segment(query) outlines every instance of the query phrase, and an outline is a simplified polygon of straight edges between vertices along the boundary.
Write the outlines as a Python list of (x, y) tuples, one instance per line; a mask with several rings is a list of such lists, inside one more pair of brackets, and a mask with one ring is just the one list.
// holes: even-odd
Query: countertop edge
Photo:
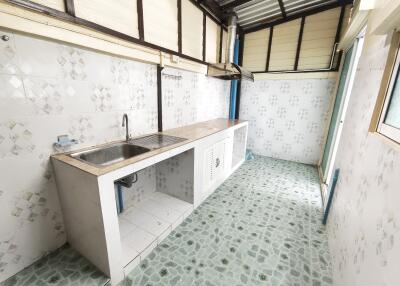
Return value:
[[(246, 124), (248, 120), (234, 120), (219, 118), (185, 126), (154, 133), (145, 134), (138, 136), (133, 139), (155, 134), (161, 134), (186, 138), (185, 136), (179, 136), (179, 133), (186, 133), (184, 131), (202, 128), (207, 131), (202, 135), (200, 135), (195, 138), (188, 138), (184, 141), (168, 146), (157, 149), (108, 166), (104, 167), (97, 167), (71, 157), (68, 154), (88, 150), (97, 147), (105, 146), (125, 141), (121, 140), (118, 140), (79, 149), (62, 153), (54, 154), (50, 156), (51, 159), (59, 161), (76, 168), (87, 173), (98, 177), (114, 171), (121, 168), (146, 160), (164, 153), (171, 150), (202, 139), (228, 129), (233, 128), (239, 125)], [(226, 126), (217, 126), (222, 124)], [(210, 128), (214, 130), (209, 131)]]

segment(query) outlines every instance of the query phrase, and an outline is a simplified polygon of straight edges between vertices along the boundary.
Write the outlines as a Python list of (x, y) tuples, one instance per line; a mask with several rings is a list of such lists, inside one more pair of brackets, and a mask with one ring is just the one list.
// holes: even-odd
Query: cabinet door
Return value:
[(213, 176), (214, 181), (223, 178), (223, 177), (225, 173), (225, 153), (226, 140), (224, 140), (219, 142), (214, 145), (213, 160), (213, 172), (214, 178)]
[(212, 184), (214, 180), (213, 167), (213, 161), (214, 163), (213, 156), (214, 146), (210, 146), (204, 151), (203, 170), (203, 189), (207, 191)]

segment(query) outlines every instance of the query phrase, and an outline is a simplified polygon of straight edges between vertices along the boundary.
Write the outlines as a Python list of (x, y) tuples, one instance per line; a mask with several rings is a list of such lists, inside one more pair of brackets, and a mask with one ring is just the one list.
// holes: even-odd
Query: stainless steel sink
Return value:
[(151, 134), (153, 135), (148, 135), (143, 137), (132, 139), (129, 142), (135, 145), (136, 145), (151, 149), (157, 149), (182, 142), (188, 140), (185, 138), (177, 137), (168, 135), (158, 134)]
[(102, 167), (131, 158), (149, 151), (157, 149), (174, 144), (187, 140), (188, 139), (160, 134), (154, 134), (152, 135), (146, 136), (130, 140), (128, 143), (124, 142), (114, 144), (102, 147), (94, 148), (88, 150), (72, 153), (69, 155), (72, 157), (90, 164)]
[(125, 160), (144, 153), (150, 151), (150, 149), (144, 147), (126, 143), (119, 143), (113, 145), (104, 147), (96, 148), (80, 152), (69, 154), (74, 158), (99, 166), (105, 166), (121, 161)]

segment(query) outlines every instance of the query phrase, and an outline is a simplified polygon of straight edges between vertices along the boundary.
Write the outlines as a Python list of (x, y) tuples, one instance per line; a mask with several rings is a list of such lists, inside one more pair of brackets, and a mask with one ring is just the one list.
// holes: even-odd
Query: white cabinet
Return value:
[(227, 144), (229, 143), (229, 139), (225, 139), (215, 143), (209, 147), (204, 150), (203, 171), (203, 187), (206, 193), (208, 193), (213, 190), (215, 186), (219, 184), (225, 177), (227, 164), (226, 163)]

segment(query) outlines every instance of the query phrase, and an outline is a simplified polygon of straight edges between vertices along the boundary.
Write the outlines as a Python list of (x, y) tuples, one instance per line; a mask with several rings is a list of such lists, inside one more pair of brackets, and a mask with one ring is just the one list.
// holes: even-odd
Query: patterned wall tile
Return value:
[(23, 81), (26, 97), (32, 104), (35, 110), (35, 113), (39, 115), (48, 114), (62, 114), (64, 110), (62, 99), (63, 94), (62, 85), (58, 81), (54, 79), (34, 77), (25, 77)]
[(157, 184), (157, 191), (168, 194), (172, 196), (180, 199), (189, 203), (193, 203), (194, 199), (193, 188), (193, 178), (194, 174), (193, 165), (193, 161), (194, 155), (193, 150), (190, 150), (164, 161), (160, 162), (157, 166), (156, 178)]
[(65, 79), (78, 80), (85, 80), (87, 77), (86, 68), (85, 51), (73, 47), (67, 46), (61, 46), (61, 50), (57, 58), (57, 61), (60, 66), (62, 75)]
[(329, 118), (330, 107), (332, 102), (335, 79), (305, 79), (303, 80), (278, 80), (258, 81), (254, 83), (243, 82), (242, 87), (240, 118), (249, 120), (249, 146), (255, 153), (276, 158), (311, 164), (317, 164), (321, 155), (325, 138), (325, 134)]
[(29, 122), (9, 120), (1, 123), (0, 126), (1, 133), (0, 140), (0, 158), (8, 156), (16, 156), (29, 153), (35, 150), (36, 147), (34, 142), (32, 140), (32, 132), (29, 127)]
[(134, 206), (144, 201), (145, 200), (150, 198), (152, 194), (156, 191), (156, 169), (155, 165), (150, 167), (146, 168), (137, 172), (137, 182), (134, 183), (131, 188), (123, 188), (123, 193), (125, 205), (124, 206), (125, 208), (129, 208)]
[[(0, 156), (1, 177), (0, 182), (0, 224), (2, 228), (0, 235), (0, 281), (4, 280), (65, 243), (66, 239), (62, 215), (55, 182), (49, 158), (54, 151), (52, 145), (58, 135), (66, 134), (80, 142), (73, 149), (124, 139), (125, 131), (121, 125), (123, 113), (128, 113), (130, 122), (130, 131), (133, 136), (157, 132), (157, 87), (156, 66), (133, 61), (23, 35), (6, 33), (11, 38), (8, 42), (0, 41)], [(172, 88), (172, 100), (164, 111), (166, 128), (193, 123), (197, 120), (206, 120), (226, 115), (229, 92), (227, 83), (190, 72), (173, 70), (183, 77), (179, 82), (164, 80), (166, 86)], [(127, 195), (134, 202), (141, 198), (141, 191)], [(168, 93), (164, 93), (164, 100), (168, 99)], [(156, 183), (154, 173), (151, 181)]]
[(100, 112), (109, 111), (113, 109), (113, 102), (112, 91), (111, 87), (106, 86), (101, 84), (98, 84), (94, 86), (93, 85), (93, 89), (91, 99), (94, 105), (97, 112)]
[(335, 285), (351, 286), (372, 285), (398, 285), (398, 266), (400, 262), (400, 212), (398, 207), (400, 203), (400, 195), (399, 191), (400, 181), (400, 152), (380, 138), (368, 132), (370, 120), (380, 85), (388, 50), (387, 42), (384, 36), (374, 36), (367, 33), (364, 46), (357, 71), (348, 109), (338, 152), (335, 168), (340, 168), (340, 175), (337, 185), (328, 226), (331, 253), (333, 254), (333, 268)]
[(163, 127), (166, 129), (179, 127), (201, 121), (205, 121), (215, 118), (227, 118), (229, 105), (229, 82), (211, 78), (191, 72), (178, 70), (171, 68), (165, 68), (162, 73), (178, 76), (182, 79), (165, 76), (163, 76)]

